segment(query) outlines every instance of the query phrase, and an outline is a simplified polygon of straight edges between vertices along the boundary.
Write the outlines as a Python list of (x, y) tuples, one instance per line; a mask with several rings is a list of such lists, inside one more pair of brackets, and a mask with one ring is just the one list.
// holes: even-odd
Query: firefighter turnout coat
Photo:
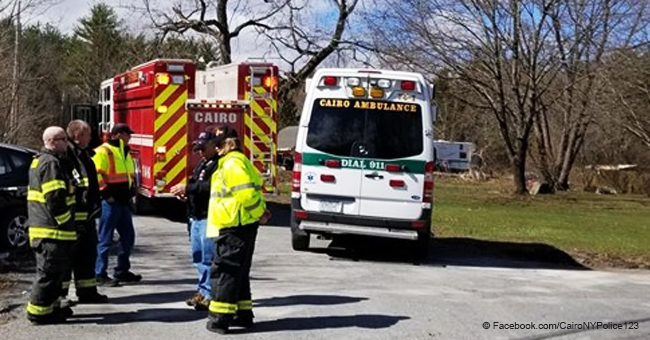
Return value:
[(247, 158), (244, 154), (238, 151), (232, 151), (221, 157), (217, 170), (212, 176), (210, 199), (206, 234), (208, 238), (218, 238), (220, 230), (255, 223), (261, 218), (265, 211), (266, 205), (261, 190), (262, 179), (258, 171)]
[(27, 198), (28, 202), (28, 221), (30, 241), (37, 239), (50, 239), (66, 241), (75, 241), (77, 237), (74, 220), (75, 191), (74, 179), (72, 175), (74, 169), (69, 159), (64, 155), (58, 155), (45, 150), (33, 160), (30, 167), (29, 185)]

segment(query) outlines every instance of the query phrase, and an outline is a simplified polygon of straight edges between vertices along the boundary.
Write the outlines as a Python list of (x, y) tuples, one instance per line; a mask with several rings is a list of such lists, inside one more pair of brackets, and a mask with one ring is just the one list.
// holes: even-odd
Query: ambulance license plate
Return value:
[(320, 211), (325, 212), (337, 213), (341, 213), (342, 211), (342, 202), (340, 201), (328, 200), (321, 200), (320, 203)]

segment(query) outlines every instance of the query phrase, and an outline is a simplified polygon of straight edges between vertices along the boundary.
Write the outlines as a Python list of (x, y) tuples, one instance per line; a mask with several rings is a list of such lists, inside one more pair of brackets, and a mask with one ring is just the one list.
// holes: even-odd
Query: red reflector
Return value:
[(325, 166), (332, 168), (340, 168), (341, 164), (340, 160), (326, 160), (325, 162)]
[(385, 166), (385, 170), (389, 172), (400, 172), (401, 170), (401, 166), (396, 164), (388, 164)]
[(308, 217), (308, 213), (306, 211), (300, 210), (295, 210), (294, 212), (294, 216), (295, 218), (300, 220), (305, 219)]
[(419, 220), (411, 223), (411, 226), (415, 229), (424, 229), (426, 226), (426, 222), (424, 221)]
[(338, 81), (337, 77), (329, 76), (325, 76), (323, 79), (323, 84), (326, 86), (336, 86), (338, 82)]
[(336, 181), (336, 179), (334, 175), (325, 174), (321, 174), (320, 178), (322, 182), (332, 183)]
[(414, 81), (402, 81), (401, 84), (401, 89), (407, 91), (411, 91), (415, 90), (416, 86), (414, 85), (416, 85)]
[(402, 180), (390, 180), (389, 183), (390, 187), (405, 187), (405, 182)]

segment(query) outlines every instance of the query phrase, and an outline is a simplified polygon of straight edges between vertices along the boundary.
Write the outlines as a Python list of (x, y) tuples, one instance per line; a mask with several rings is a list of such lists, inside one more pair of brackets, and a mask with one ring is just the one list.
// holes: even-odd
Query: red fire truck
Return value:
[(199, 159), (199, 155), (193, 152), (192, 143), (202, 131), (225, 124), (237, 128), (244, 142), (245, 152), (265, 177), (264, 191), (275, 193), (276, 164), (275, 157), (277, 141), (277, 85), (278, 69), (275, 65), (263, 62), (246, 62), (208, 68), (204, 71), (197, 71), (193, 61), (181, 59), (157, 59), (134, 67), (128, 71), (103, 82), (100, 93), (100, 113), (99, 131), (106, 135), (115, 123), (126, 123), (135, 131), (130, 142), (133, 157), (136, 163), (136, 178), (139, 196), (138, 203), (140, 210), (151, 202), (141, 198), (170, 197), (170, 187), (180, 183), (184, 183)]

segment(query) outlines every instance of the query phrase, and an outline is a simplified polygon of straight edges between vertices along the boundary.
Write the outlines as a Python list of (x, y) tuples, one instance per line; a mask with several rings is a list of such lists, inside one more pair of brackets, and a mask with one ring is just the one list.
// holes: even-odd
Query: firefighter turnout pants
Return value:
[(252, 302), (250, 284), (250, 269), (259, 225), (257, 222), (252, 224), (222, 229), (215, 241), (215, 254), (210, 273), (212, 293), (213, 297), (209, 306), (209, 317), (213, 319), (225, 314), (235, 314), (239, 312), (252, 312)]
[(38, 318), (49, 316), (55, 309), (59, 307), (61, 289), (64, 276), (69, 272), (73, 255), (74, 241), (67, 241), (47, 239), (32, 239), (32, 246), (36, 260), (36, 277), (33, 284), (30, 301), (27, 306), (26, 310), (28, 315)]
[(97, 255), (97, 245), (98, 239), (97, 232), (94, 221), (89, 221), (84, 225), (77, 225), (78, 234), (78, 238), (73, 251), (72, 265), (64, 277), (62, 288), (61, 297), (66, 297), (68, 294), (72, 276), (74, 273), (74, 283), (77, 297), (97, 293), (97, 280), (95, 274), (95, 266)]

